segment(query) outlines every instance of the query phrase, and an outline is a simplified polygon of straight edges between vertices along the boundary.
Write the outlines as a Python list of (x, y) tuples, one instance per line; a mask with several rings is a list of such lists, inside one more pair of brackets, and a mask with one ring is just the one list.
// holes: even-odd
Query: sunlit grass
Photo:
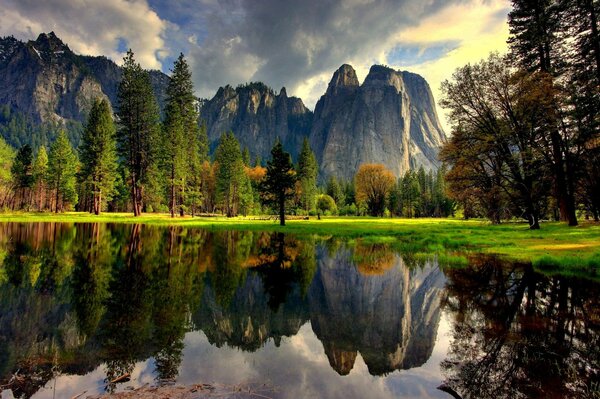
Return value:
[(370, 242), (391, 244), (395, 249), (410, 252), (445, 253), (451, 251), (493, 253), (503, 255), (513, 260), (530, 261), (541, 268), (561, 267), (600, 270), (600, 224), (583, 221), (579, 227), (568, 227), (564, 223), (546, 222), (539, 231), (530, 231), (526, 223), (508, 223), (500, 225), (492, 225), (482, 220), (436, 219), (431, 218), (417, 219), (354, 217), (325, 217), (320, 220), (313, 218), (309, 220), (289, 220), (286, 227), (279, 226), (278, 220), (253, 217), (228, 218), (224, 217), (178, 217), (173, 219), (167, 214), (145, 214), (137, 218), (128, 213), (106, 213), (99, 216), (74, 212), (60, 214), (38, 213), (20, 213), (0, 214), (0, 222), (4, 222), (137, 223), (152, 225), (173, 225), (202, 228), (212, 230), (261, 230), (299, 234), (313, 234), (351, 239), (361, 238)]

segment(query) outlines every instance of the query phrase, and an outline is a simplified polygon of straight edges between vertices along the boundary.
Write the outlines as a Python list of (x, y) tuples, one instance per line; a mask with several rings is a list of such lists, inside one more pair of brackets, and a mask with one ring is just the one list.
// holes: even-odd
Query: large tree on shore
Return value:
[(77, 156), (69, 141), (64, 131), (60, 131), (59, 135), (51, 146), (48, 158), (48, 183), (50, 187), (54, 192), (54, 211), (57, 213), (65, 208), (65, 204), (70, 204), (75, 205), (78, 199), (76, 187), (76, 177), (78, 165), (78, 161)]
[(248, 178), (245, 172), (239, 143), (232, 132), (228, 132), (221, 136), (215, 155), (216, 173), (216, 199), (222, 206), (227, 216), (232, 217), (238, 214), (242, 197), (248, 194), (249, 184)]
[(567, 127), (566, 115), (563, 98), (560, 93), (561, 88), (558, 80), (565, 69), (564, 59), (566, 42), (560, 38), (560, 33), (564, 11), (557, 0), (512, 0), (513, 8), (509, 14), (510, 39), (509, 39), (512, 61), (526, 71), (535, 74), (539, 80), (545, 80), (546, 91), (545, 95), (552, 97), (553, 112), (546, 115), (547, 120), (540, 142), (544, 143), (546, 148), (544, 152), (546, 163), (550, 165), (553, 173), (554, 195), (558, 204), (560, 219), (574, 226), (578, 224), (575, 203), (575, 191), (578, 177), (576, 157), (573, 153), (574, 147), (573, 136)]
[(182, 53), (174, 63), (170, 81), (167, 90), (167, 104), (165, 120), (165, 147), (170, 175), (169, 182), (169, 204), (172, 216), (179, 202), (179, 212), (182, 216), (184, 212), (183, 204), (188, 204), (194, 209), (197, 205), (201, 191), (202, 183), (200, 179), (202, 163), (208, 159), (208, 141), (205, 127), (199, 127), (198, 120), (197, 100), (194, 93), (191, 71)]
[(108, 101), (96, 99), (93, 104), (83, 135), (79, 151), (80, 152), (82, 184), (85, 184), (84, 190), (92, 194), (92, 212), (99, 216), (102, 209), (102, 204), (110, 200), (114, 189), (118, 166), (116, 148), (116, 130), (112, 118), (112, 113)]
[[(554, 99), (552, 82), (548, 75), (540, 72), (528, 73), (511, 68), (507, 59), (492, 54), (488, 60), (460, 68), (453, 74), (452, 80), (443, 82), (442, 87), (443, 97), (442, 106), (449, 109), (455, 135), (441, 152), (444, 159), (453, 163), (450, 175), (455, 179), (460, 177), (456, 172), (463, 171), (477, 179), (488, 174), (491, 178), (473, 181), (473, 186), (483, 184), (482, 190), (499, 190), (508, 197), (516, 216), (523, 215), (529, 222), (531, 229), (539, 229), (539, 220), (547, 203), (549, 167), (545, 160), (546, 146), (546, 133), (554, 124)], [(472, 175), (473, 168), (479, 172)]]
[(160, 144), (159, 139), (159, 109), (152, 88), (149, 75), (135, 60), (133, 53), (130, 49), (124, 59), (123, 70), (123, 77), (118, 88), (118, 111), (119, 123), (117, 132), (118, 148), (128, 174), (134, 215), (139, 216), (143, 210), (144, 188), (149, 179), (148, 172), (152, 165), (156, 163)]
[(261, 185), (261, 189), (263, 196), (263, 200), (267, 205), (276, 206), (278, 209), (279, 217), (281, 226), (285, 226), (285, 204), (287, 200), (293, 196), (293, 190), (297, 177), (292, 163), (290, 154), (284, 151), (283, 147), (279, 139), (271, 150), (271, 158), (268, 162), (265, 178)]

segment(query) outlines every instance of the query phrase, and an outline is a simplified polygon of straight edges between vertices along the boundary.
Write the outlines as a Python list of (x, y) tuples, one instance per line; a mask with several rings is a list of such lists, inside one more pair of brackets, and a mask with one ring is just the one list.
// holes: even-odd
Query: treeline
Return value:
[(573, 226), (578, 225), (578, 216), (600, 220), (600, 37), (598, 26), (600, 2), (593, 0), (512, 0), (513, 8), (509, 15), (510, 37), (510, 53), (506, 56), (492, 55), (480, 63), (459, 68), (450, 79), (442, 84), (442, 105), (450, 111), (452, 136), (441, 152), (441, 158), (451, 166), (446, 175), (450, 196), (460, 204), (466, 217), (486, 217), (495, 223), (514, 217), (527, 219), (531, 229), (539, 229), (539, 219), (548, 218), (564, 221)]
[(199, 116), (189, 67), (182, 54), (175, 62), (167, 92), (167, 101), (162, 122), (147, 71), (143, 70), (130, 50), (124, 60), (123, 78), (118, 88), (118, 105), (115, 116), (106, 98), (94, 101), (76, 150), (65, 132), (61, 130), (47, 151), (45, 145), (40, 145), (36, 154), (28, 143), (15, 151), (4, 141), (0, 139), (0, 206), (4, 209), (50, 211), (80, 210), (98, 214), (103, 211), (132, 211), (136, 216), (144, 212), (169, 212), (171, 216), (221, 213), (229, 216), (277, 213), (283, 225), (286, 214), (307, 215), (361, 215), (418, 217), (431, 216), (447, 216), (454, 212), (454, 203), (446, 197), (443, 169), (435, 173), (423, 170), (410, 171), (398, 179), (382, 165), (363, 164), (352, 182), (340, 182), (334, 176), (319, 186), (319, 169), (315, 155), (306, 139), (303, 143), (297, 163), (293, 164), (290, 155), (278, 141), (264, 167), (260, 158), (251, 161), (248, 148), (242, 148), (232, 132), (223, 133), (211, 160), (205, 126), (198, 123)]

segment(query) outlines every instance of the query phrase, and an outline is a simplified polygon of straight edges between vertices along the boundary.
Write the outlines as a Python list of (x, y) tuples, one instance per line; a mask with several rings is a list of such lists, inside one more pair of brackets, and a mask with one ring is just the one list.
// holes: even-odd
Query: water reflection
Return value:
[[(594, 397), (598, 392), (600, 360), (598, 351), (600, 324), (597, 284), (558, 277), (543, 277), (524, 265), (501, 265), (492, 258), (472, 258), (468, 268), (441, 270), (432, 257), (400, 255), (390, 243), (345, 242), (337, 240), (259, 232), (212, 232), (178, 227), (162, 228), (136, 225), (0, 224), (0, 385), (8, 385), (18, 397), (51, 397), (56, 384), (58, 396), (73, 396), (82, 392), (121, 390), (128, 385), (207, 382), (237, 383), (249, 379), (286, 387), (277, 392), (277, 397), (444, 397), (454, 393), (465, 397)], [(133, 379), (124, 385), (111, 382), (128, 373)]]

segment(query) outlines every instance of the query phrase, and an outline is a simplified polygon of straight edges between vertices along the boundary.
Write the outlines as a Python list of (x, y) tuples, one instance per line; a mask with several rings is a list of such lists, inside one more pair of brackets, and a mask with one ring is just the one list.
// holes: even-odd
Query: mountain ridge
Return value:
[[(273, 142), (279, 138), (295, 160), (304, 138), (310, 141), (320, 166), (320, 177), (336, 176), (346, 180), (351, 180), (361, 163), (382, 163), (398, 177), (410, 169), (422, 166), (428, 171), (440, 166), (436, 156), (446, 138), (438, 118), (432, 93), (425, 79), (416, 74), (374, 64), (361, 85), (352, 66), (344, 63), (333, 74), (326, 91), (311, 112), (299, 97), (288, 96), (285, 86), (278, 92), (260, 81), (234, 86), (228, 85), (220, 87), (211, 99), (198, 99), (200, 122), (206, 124), (211, 151), (215, 149), (222, 133), (232, 130), (244, 148), (248, 148), (253, 158), (268, 159)], [(40, 34), (37, 39), (24, 42), (11, 37), (0, 38), (0, 105), (27, 118), (30, 132), (35, 126), (50, 123), (57, 125), (78, 126), (70, 136), (75, 145), (93, 99), (97, 97), (109, 99), (114, 109), (117, 103), (117, 87), (122, 75), (121, 67), (107, 57), (76, 54), (52, 32)], [(166, 100), (166, 88), (170, 78), (161, 71), (149, 71), (156, 97), (162, 109)], [(29, 138), (13, 139), (9, 131), (10, 118), (0, 116), (0, 131), (12, 145), (21, 145), (28, 142)], [(34, 142), (49, 144), (51, 137)]]

